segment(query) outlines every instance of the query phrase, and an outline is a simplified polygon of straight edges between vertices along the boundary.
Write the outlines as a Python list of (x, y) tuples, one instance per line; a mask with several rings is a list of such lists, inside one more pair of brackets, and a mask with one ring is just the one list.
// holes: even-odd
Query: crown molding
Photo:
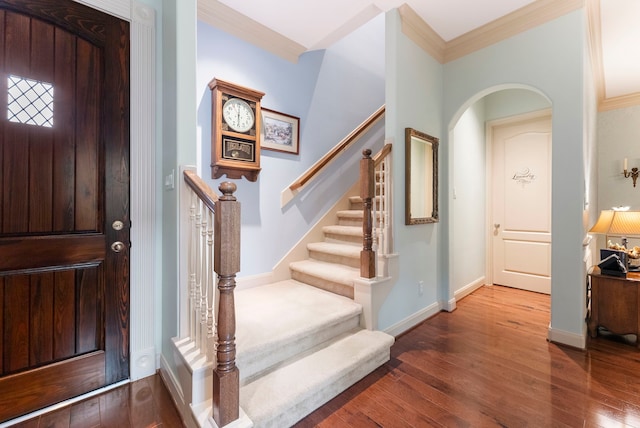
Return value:
[(449, 41), (445, 42), (435, 31), (406, 4), (399, 7), (403, 33), (438, 61), (443, 64), (454, 60), (533, 28), (583, 7), (586, 0), (538, 0), (530, 4), (498, 19)]
[(571, 12), (583, 8), (585, 0), (538, 0), (532, 3), (498, 19), (449, 41), (446, 44), (444, 63), (449, 62), (533, 28)]
[(592, 71), (596, 89), (596, 95), (599, 106), (605, 98), (604, 69), (603, 67), (602, 56), (601, 31), (600, 0), (586, 0), (586, 7), (588, 39)]
[(198, 1), (198, 9), (197, 13), (198, 19), (261, 48), (293, 63), (297, 63), (299, 56), (307, 50), (304, 46), (300, 45), (259, 23), (241, 14), (217, 0), (208, 0), (206, 1)]
[(609, 98), (605, 98), (599, 101), (598, 106), (598, 111), (605, 111), (617, 109), (630, 107), (640, 105), (640, 93), (636, 92), (636, 93), (614, 97)]
[(445, 57), (446, 43), (410, 6), (405, 3), (398, 8), (401, 19), (401, 26), (402, 32), (435, 59), (441, 63), (444, 63)]

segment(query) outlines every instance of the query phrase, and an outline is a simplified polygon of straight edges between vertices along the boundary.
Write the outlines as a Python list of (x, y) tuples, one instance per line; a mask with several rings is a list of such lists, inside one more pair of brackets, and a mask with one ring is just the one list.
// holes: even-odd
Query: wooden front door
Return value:
[(0, 0), (0, 422), (128, 378), (129, 367), (129, 23), (68, 0)]

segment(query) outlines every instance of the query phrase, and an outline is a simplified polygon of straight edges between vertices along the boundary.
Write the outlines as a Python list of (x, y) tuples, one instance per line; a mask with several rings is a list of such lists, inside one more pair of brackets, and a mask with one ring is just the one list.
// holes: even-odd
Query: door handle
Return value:
[(496, 229), (500, 228), (500, 224), (499, 223), (495, 223), (494, 226), (495, 230)]
[(122, 251), (125, 247), (125, 246), (121, 241), (117, 241), (113, 243), (112, 242), (111, 248), (113, 252), (118, 253)]

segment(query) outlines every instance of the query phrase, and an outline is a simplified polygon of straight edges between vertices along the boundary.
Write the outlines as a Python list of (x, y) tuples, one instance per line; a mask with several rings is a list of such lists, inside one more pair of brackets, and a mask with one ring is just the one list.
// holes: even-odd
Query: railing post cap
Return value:
[(235, 198), (233, 194), (237, 189), (237, 185), (232, 182), (226, 181), (222, 183), (221, 183), (219, 187), (220, 191), (223, 195), (221, 199), (228, 200), (235, 200)]
[(369, 158), (371, 157), (371, 153), (372, 153), (371, 149), (364, 149), (362, 153), (365, 158)]

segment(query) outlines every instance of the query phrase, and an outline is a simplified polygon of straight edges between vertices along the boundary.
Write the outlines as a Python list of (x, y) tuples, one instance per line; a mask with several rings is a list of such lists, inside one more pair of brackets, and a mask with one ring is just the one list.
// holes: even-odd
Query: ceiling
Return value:
[(247, 18), (243, 27), (246, 33), (264, 27), (296, 46), (296, 53), (325, 48), (379, 14), (406, 4), (437, 34), (445, 46), (476, 32), (491, 23), (495, 24), (511, 16), (536, 13), (535, 7), (546, 7), (572, 9), (587, 5), (591, 22), (590, 29), (596, 43), (592, 47), (595, 59), (594, 72), (599, 88), (600, 103), (611, 99), (640, 97), (640, 3), (636, 0), (445, 0), (327, 0), (198, 0), (205, 5), (199, 8), (199, 19), (208, 6), (222, 7), (233, 13), (236, 24)]

